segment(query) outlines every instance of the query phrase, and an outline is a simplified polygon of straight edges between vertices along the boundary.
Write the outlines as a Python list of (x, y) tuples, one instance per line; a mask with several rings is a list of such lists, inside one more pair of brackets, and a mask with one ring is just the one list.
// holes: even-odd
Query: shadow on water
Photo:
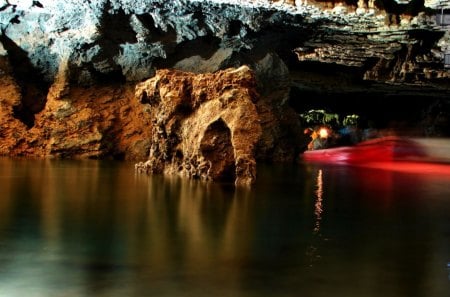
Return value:
[(379, 170), (363, 170), (339, 166), (323, 167), (305, 164), (278, 166), (259, 166), (257, 184), (251, 189), (234, 188), (230, 186), (176, 178), (135, 174), (133, 165), (125, 162), (87, 161), (35, 161), (0, 159), (0, 185), (2, 189), (0, 204), (0, 296), (299, 296), (445, 296), (449, 288), (448, 272), (450, 233), (448, 225), (450, 214), (448, 180)]

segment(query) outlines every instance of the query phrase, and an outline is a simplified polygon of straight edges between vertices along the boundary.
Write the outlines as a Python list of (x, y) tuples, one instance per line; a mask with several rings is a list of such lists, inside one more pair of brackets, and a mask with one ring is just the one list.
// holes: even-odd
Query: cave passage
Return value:
[[(369, 126), (379, 129), (392, 129), (397, 130), (401, 133), (408, 134), (412, 136), (450, 136), (448, 127), (442, 123), (443, 117), (447, 120), (450, 113), (448, 100), (444, 100), (442, 97), (410, 94), (393, 94), (379, 92), (369, 93), (361, 92), (337, 93), (322, 93), (312, 90), (311, 91), (299, 90), (294, 87), (291, 89), (289, 102), (291, 107), (295, 109), (299, 114), (304, 113), (310, 110), (324, 110), (328, 113), (335, 113), (339, 115), (341, 119), (348, 115), (356, 114), (360, 117), (360, 123), (361, 128), (366, 128)], [(434, 124), (439, 125), (437, 135), (427, 135)], [(441, 120), (441, 124), (436, 122)]]

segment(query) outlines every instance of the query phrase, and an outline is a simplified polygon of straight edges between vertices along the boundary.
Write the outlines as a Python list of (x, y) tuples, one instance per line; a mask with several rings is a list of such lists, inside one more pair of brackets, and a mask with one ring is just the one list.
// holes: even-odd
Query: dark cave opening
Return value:
[(34, 66), (31, 62), (26, 51), (25, 51), (5, 34), (5, 32), (1, 32), (0, 37), (0, 42), (8, 53), (8, 58), (11, 65), (12, 73), (17, 82), (20, 87), (21, 97), (21, 101), (19, 105), (13, 106), (13, 116), (30, 128), (34, 126), (35, 114), (39, 113), (45, 107), (46, 101), (46, 97), (49, 87), (49, 83), (45, 82), (41, 71)]
[(292, 108), (299, 114), (304, 113), (310, 110), (324, 110), (328, 113), (335, 113), (339, 115), (341, 119), (348, 115), (354, 114), (360, 116), (359, 125), (363, 128), (370, 126), (379, 129), (390, 129), (402, 134), (419, 137), (424, 136), (450, 136), (448, 121), (450, 114), (450, 101), (438, 96), (429, 96), (422, 94), (405, 93), (369, 92), (328, 93), (323, 93), (318, 90), (311, 90), (307, 91), (298, 89), (294, 87), (291, 89), (289, 103)]
[(235, 157), (231, 137), (231, 132), (229, 128), (222, 119), (219, 119), (211, 124), (206, 131), (201, 141), (200, 149), (202, 154), (211, 166), (209, 173), (213, 180), (227, 182), (231, 182), (235, 180), (236, 176)]
[(313, 110), (324, 110), (328, 113), (336, 113), (342, 118), (348, 115), (357, 114), (360, 118), (359, 123), (363, 129), (370, 125), (380, 129), (391, 129), (403, 134), (414, 136), (450, 136), (449, 128), (450, 110), (450, 100), (444, 90), (436, 88), (405, 84), (403, 85), (364, 80), (364, 72), (371, 66), (361, 67), (351, 67), (334, 64), (327, 64), (312, 62), (287, 61), (292, 81), (289, 98), (289, 104), (296, 112), (300, 114)]

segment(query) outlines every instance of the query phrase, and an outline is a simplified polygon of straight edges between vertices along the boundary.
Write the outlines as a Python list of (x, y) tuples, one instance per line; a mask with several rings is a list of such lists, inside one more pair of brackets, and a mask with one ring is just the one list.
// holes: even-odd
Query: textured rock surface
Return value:
[[(71, 71), (70, 80), (89, 85), (97, 80), (116, 78), (134, 81), (147, 78), (162, 66), (185, 66), (189, 57), (202, 64), (197, 71), (210, 71), (211, 67), (226, 68), (230, 62), (240, 63), (243, 59), (226, 59), (224, 53), (262, 49), (267, 52), (277, 52), (286, 59), (295, 52), (299, 61), (315, 61), (325, 63), (334, 63), (361, 68), (365, 79), (417, 83), (432, 82), (450, 76), (442, 67), (443, 54), (449, 47), (449, 29), (436, 26), (435, 13), (429, 9), (425, 14), (425, 7), (416, 1), (401, 1), (401, 5), (392, 0), (376, 2), (348, 1), (348, 5), (330, 1), (266, 1), (262, 0), (226, 1), (149, 0), (131, 1), (126, 0), (60, 1), (47, 0), (33, 1), (9, 1), (1, 0), (0, 5), (2, 12), (0, 19), (3, 46), (12, 56), (24, 50), (34, 70), (43, 73), (45, 80), (52, 82), (58, 71), (60, 64), (67, 61)], [(440, 3), (428, 1), (427, 5), (435, 10)], [(11, 45), (4, 46), (6, 37)]]
[[(53, 85), (47, 98), (45, 108), (36, 115), (33, 127), (28, 127), (14, 116), (14, 110), (20, 100), (20, 93), (14, 83), (3, 76), (1, 86), (3, 90), (5, 86), (10, 89), (11, 95), (8, 100), (0, 96), (0, 112), (2, 123), (0, 138), (0, 154), (12, 156), (42, 157), (83, 158), (106, 158), (113, 157), (133, 160), (147, 158), (150, 135), (148, 127), (150, 123), (149, 114), (141, 104), (134, 99), (134, 85), (123, 85), (103, 87), (99, 86), (88, 88), (73, 87), (69, 88), (57, 84)], [(15, 99), (11, 103), (11, 97)]]
[(190, 177), (205, 179), (233, 181), (237, 184), (251, 184), (256, 178), (255, 146), (259, 140), (261, 132), (260, 120), (256, 106), (259, 96), (255, 91), (256, 83), (252, 72), (248, 67), (244, 66), (240, 68), (221, 71), (211, 74), (196, 75), (184, 72), (165, 70), (158, 71), (154, 77), (136, 86), (136, 97), (142, 102), (150, 105), (152, 124), (152, 135), (149, 159), (147, 170), (158, 173), (177, 173)]

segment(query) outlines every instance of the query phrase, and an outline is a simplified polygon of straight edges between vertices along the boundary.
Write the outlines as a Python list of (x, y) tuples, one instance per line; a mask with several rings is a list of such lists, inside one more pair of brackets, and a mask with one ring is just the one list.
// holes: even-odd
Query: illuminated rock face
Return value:
[[(256, 160), (269, 159), (279, 161), (292, 161), (298, 152), (294, 149), (299, 146), (302, 136), (298, 116), (281, 98), (287, 98), (288, 92), (285, 66), (271, 56), (267, 56), (255, 66), (256, 73), (247, 66), (227, 69), (210, 74), (196, 74), (174, 70), (159, 70), (154, 77), (136, 85), (136, 100), (149, 106), (151, 122), (151, 134), (150, 151), (148, 161), (137, 165), (138, 169), (148, 172), (175, 174), (207, 180), (226, 181), (247, 185), (253, 183), (256, 177)], [(257, 91), (257, 75), (260, 81), (271, 79), (277, 86), (267, 90), (261, 89)]]
[(144, 159), (148, 156), (150, 134), (149, 130), (150, 122), (149, 114), (142, 105), (134, 99), (134, 85), (117, 85), (86, 87), (68, 86), (64, 84), (64, 80), (55, 82), (46, 98), (46, 103), (44, 108), (34, 116), (33, 126), (29, 127), (18, 118), (17, 113), (20, 109), (21, 99), (20, 89), (10, 75), (2, 74), (0, 82), (2, 90), (0, 101), (0, 115), (1, 119), (0, 138), (0, 155), (32, 157), (83, 158), (116, 158), (133, 160)]
[(260, 95), (255, 92), (256, 82), (252, 72), (248, 67), (244, 66), (237, 69), (230, 69), (210, 74), (195, 74), (171, 70), (159, 70), (154, 77), (136, 86), (136, 96), (139, 101), (150, 106), (152, 122), (151, 131), (152, 135), (148, 166), (148, 171), (159, 173), (178, 173), (185, 176), (210, 180), (231, 181), (237, 184), (250, 184), (255, 180), (256, 174), (255, 147), (260, 138), (262, 128), (256, 105)]
[[(28, 127), (13, 114), (20, 104), (20, 89), (11, 76), (5, 72), (1, 81), (4, 95), (14, 100), (2, 100), (0, 107), (2, 122), (0, 149), (1, 155), (36, 157), (87, 158), (121, 158), (129, 160), (148, 160), (143, 169), (148, 172), (174, 174), (207, 180), (232, 182), (238, 185), (249, 185), (256, 180), (256, 159), (293, 160), (297, 152), (295, 148), (300, 140), (300, 127), (297, 114), (285, 103), (289, 92), (286, 68), (281, 61), (271, 56), (267, 56), (255, 65), (257, 73), (246, 66), (224, 70), (209, 74), (198, 74), (173, 70), (158, 70), (155, 76), (139, 84), (123, 84), (89, 87), (70, 86), (65, 71), (61, 71), (48, 93), (44, 109), (35, 115), (33, 127)], [(278, 87), (257, 90), (257, 75), (260, 81), (272, 79)]]

